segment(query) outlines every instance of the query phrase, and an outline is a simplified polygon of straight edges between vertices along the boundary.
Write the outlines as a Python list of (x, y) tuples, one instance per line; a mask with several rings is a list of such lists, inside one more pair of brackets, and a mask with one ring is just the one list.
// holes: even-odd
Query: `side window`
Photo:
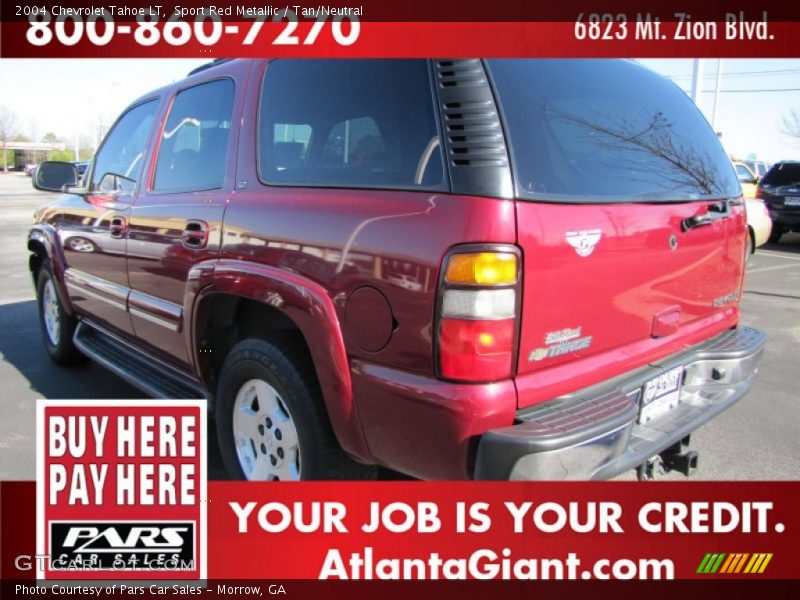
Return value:
[(188, 192), (221, 188), (224, 184), (227, 161), (234, 93), (234, 83), (227, 78), (191, 87), (178, 93), (171, 108), (160, 142), (153, 190), (163, 192)]
[(399, 188), (417, 190), (441, 190), (445, 184), (443, 163), (427, 64), (421, 60), (305, 60), (284, 59), (273, 61), (267, 68), (262, 88), (259, 118), (259, 173), (264, 182), (273, 184), (348, 187)]
[(92, 188), (101, 191), (113, 191), (132, 192), (142, 170), (148, 135), (150, 132), (158, 105), (158, 100), (152, 100), (134, 107), (127, 111), (117, 122), (104, 141), (100, 150), (95, 158), (92, 179)]

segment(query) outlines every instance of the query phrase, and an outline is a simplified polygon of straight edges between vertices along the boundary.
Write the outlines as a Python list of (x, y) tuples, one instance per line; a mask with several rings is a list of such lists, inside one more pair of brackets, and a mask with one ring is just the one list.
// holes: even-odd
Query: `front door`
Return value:
[(106, 138), (95, 158), (89, 185), (90, 193), (74, 197), (67, 203), (59, 225), (60, 242), (66, 259), (65, 279), (72, 303), (79, 312), (109, 329), (131, 335), (133, 331), (131, 321), (126, 311), (129, 287), (125, 263), (126, 237), (131, 208), (142, 169), (147, 157), (148, 141), (153, 129), (160, 101), (156, 98), (132, 106), (118, 120)]

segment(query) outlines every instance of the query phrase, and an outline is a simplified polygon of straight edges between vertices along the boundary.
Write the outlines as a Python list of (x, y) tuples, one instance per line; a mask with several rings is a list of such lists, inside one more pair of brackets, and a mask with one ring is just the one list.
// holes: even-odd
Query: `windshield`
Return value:
[(740, 187), (732, 166), (711, 128), (683, 91), (662, 77), (631, 61), (502, 59), (487, 61), (507, 128), (518, 196), (537, 199), (608, 201), (662, 200), (669, 201), (740, 195)]
[(763, 178), (762, 183), (765, 186), (782, 186), (800, 183), (800, 163), (784, 163), (775, 165)]

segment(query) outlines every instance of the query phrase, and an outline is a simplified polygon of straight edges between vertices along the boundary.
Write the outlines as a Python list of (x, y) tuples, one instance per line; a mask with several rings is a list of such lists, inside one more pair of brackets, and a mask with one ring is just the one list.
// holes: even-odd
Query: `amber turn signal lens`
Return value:
[(455, 254), (449, 258), (445, 275), (445, 281), (452, 284), (483, 285), (514, 284), (517, 280), (517, 256), (512, 253), (488, 252)]

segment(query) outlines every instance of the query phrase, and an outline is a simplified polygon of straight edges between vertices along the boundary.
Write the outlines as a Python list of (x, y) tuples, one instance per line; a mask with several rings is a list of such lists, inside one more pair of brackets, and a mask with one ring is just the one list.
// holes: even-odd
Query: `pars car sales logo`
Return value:
[(37, 554), (45, 559), (37, 561), (38, 579), (206, 579), (206, 411), (205, 400), (64, 401), (40, 400), (37, 406)]

